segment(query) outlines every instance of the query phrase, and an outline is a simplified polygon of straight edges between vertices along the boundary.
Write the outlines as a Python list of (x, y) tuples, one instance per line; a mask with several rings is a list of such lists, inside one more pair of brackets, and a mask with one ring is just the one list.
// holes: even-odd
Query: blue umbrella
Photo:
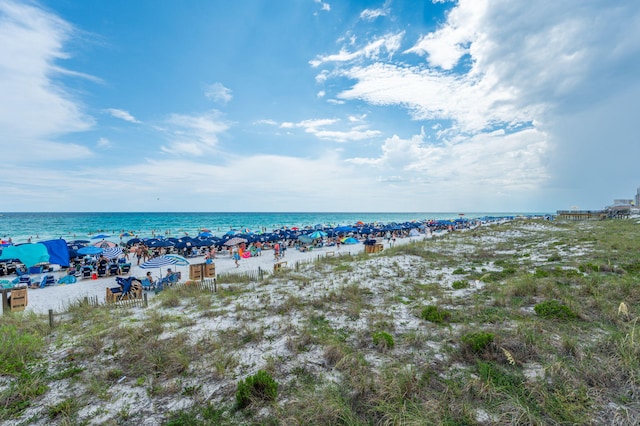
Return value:
[(327, 236), (327, 233), (322, 231), (319, 231), (319, 230), (309, 234), (309, 236), (310, 238), (315, 239), (321, 238)]
[(110, 237), (111, 236), (103, 234), (99, 234), (91, 238), (94, 239), (102, 239)]
[(178, 259), (171, 257), (166, 256), (168, 255), (162, 255), (164, 256), (159, 256), (148, 260), (140, 265), (141, 268), (146, 269), (160, 268), (165, 266), (174, 265), (178, 264)]
[(177, 260), (176, 261), (175, 265), (182, 266), (187, 266), (191, 263), (185, 258), (181, 256), (173, 254), (167, 254), (162, 257), (173, 259)]
[(313, 242), (313, 238), (309, 237), (311, 236), (304, 235), (302, 235), (298, 237), (299, 238), (297, 239), (303, 243), (308, 244)]
[(153, 248), (162, 247), (169, 247), (174, 246), (174, 242), (167, 240), (162, 240), (154, 239), (156, 240), (151, 240), (147, 241), (146, 245), (149, 247)]
[(140, 267), (144, 269), (151, 269), (160, 268), (160, 273), (162, 276), (162, 267), (173, 265), (178, 265), (179, 261), (178, 259), (170, 257), (165, 256), (159, 256), (151, 259), (141, 264)]
[(108, 259), (112, 259), (117, 257), (124, 252), (122, 250), (121, 248), (116, 246), (117, 247), (104, 248), (102, 255)]
[(103, 253), (103, 249), (99, 247), (91, 246), (87, 246), (81, 248), (77, 250), (77, 253), (83, 255), (95, 255)]
[(352, 237), (350, 237), (342, 240), (342, 243), (345, 244), (356, 244), (360, 242), (356, 239)]

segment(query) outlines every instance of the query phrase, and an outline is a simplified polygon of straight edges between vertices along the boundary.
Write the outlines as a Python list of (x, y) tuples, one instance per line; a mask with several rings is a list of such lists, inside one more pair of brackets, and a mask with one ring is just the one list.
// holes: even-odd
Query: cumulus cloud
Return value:
[(211, 100), (221, 104), (225, 104), (232, 100), (232, 91), (220, 83), (214, 83), (205, 87), (205, 97)]
[(135, 123), (140, 123), (140, 121), (139, 121), (127, 111), (119, 109), (111, 108), (105, 110), (105, 112), (114, 117), (128, 122)]
[[(555, 162), (548, 161), (553, 152), (564, 152), (562, 144), (581, 150), (601, 145), (602, 141), (588, 135), (580, 142), (558, 136), (567, 129), (557, 114), (566, 118), (581, 110), (588, 110), (619, 93), (639, 85), (631, 69), (638, 70), (640, 61), (640, 5), (628, 3), (623, 6), (601, 1), (587, 3), (578, 1), (550, 3), (545, 1), (513, 2), (502, 0), (461, 0), (451, 6), (444, 22), (434, 31), (421, 36), (409, 47), (393, 62), (378, 60), (377, 55), (364, 55), (365, 48), (319, 57), (310, 64), (317, 67), (331, 63), (337, 68), (322, 76), (323, 85), (330, 78), (346, 78), (353, 82), (335, 97), (346, 102), (361, 101), (374, 105), (405, 108), (414, 120), (422, 121), (432, 129), (433, 140), (392, 138), (383, 143), (381, 157), (350, 159), (352, 163), (385, 169), (389, 175), (424, 182), (460, 182), (473, 187), (479, 181), (507, 191), (519, 188), (542, 188), (550, 177), (576, 172), (575, 168), (550, 169)], [(416, 64), (409, 59), (414, 55), (424, 56), (424, 64)], [(359, 63), (351, 62), (353, 58), (368, 59)]]

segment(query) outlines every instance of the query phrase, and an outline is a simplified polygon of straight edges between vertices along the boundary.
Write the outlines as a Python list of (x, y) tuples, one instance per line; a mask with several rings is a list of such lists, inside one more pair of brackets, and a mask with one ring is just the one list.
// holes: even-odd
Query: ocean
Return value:
[[(10, 238), (14, 243), (35, 242), (60, 238), (67, 240), (89, 239), (98, 234), (110, 235), (107, 239), (118, 243), (121, 234), (128, 232), (140, 237), (163, 236), (179, 237), (186, 235), (196, 236), (202, 229), (207, 229), (216, 235), (221, 235), (231, 230), (249, 229), (253, 231), (269, 231), (283, 227), (300, 227), (320, 225), (328, 225), (333, 226), (354, 224), (359, 221), (366, 223), (385, 223), (459, 218), (461, 213), (313, 213), (280, 212), (246, 213), (238, 212), (184, 213), (75, 213), (0, 213), (0, 238), (6, 240)], [(476, 218), (488, 216), (498, 217), (524, 215), (537, 215), (546, 213), (464, 213), (465, 218)]]

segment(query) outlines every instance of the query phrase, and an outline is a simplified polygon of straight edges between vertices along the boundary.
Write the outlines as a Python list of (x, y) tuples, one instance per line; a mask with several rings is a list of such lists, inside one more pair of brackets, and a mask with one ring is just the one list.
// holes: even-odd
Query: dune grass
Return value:
[(216, 293), (187, 286), (163, 291), (148, 308), (112, 309), (77, 304), (50, 330), (45, 318), (17, 313), (0, 317), (0, 420), (23, 424), (135, 424), (151, 417), (155, 423), (171, 425), (240, 424), (370, 425), (375, 424), (630, 424), (639, 423), (640, 323), (640, 225), (633, 220), (569, 223), (527, 220), (481, 228), (468, 232), (398, 246), (373, 255), (330, 257), (255, 282), (246, 276), (226, 276)]

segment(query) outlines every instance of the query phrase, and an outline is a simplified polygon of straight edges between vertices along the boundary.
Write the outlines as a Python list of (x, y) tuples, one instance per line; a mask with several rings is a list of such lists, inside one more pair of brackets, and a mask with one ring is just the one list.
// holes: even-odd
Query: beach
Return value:
[[(28, 303), (26, 311), (45, 315), (51, 308), (54, 312), (64, 312), (69, 305), (85, 298), (97, 298), (100, 303), (104, 303), (107, 287), (117, 287), (115, 277), (104, 277), (96, 279), (86, 279), (78, 278), (76, 283), (70, 284), (59, 284), (42, 288), (28, 290)], [(261, 255), (240, 260), (238, 268), (226, 250), (223, 255), (218, 255), (214, 261), (216, 273), (239, 273), (262, 270), (268, 274), (273, 271), (275, 261), (272, 250), (264, 250)], [(287, 266), (293, 267), (296, 262), (309, 260), (324, 256), (329, 252), (334, 255), (356, 254), (365, 251), (362, 243), (350, 245), (342, 245), (338, 248), (334, 246), (317, 248), (312, 251), (304, 252), (293, 249), (286, 250), (285, 257), (278, 261), (287, 262)], [(131, 270), (129, 274), (122, 277), (133, 276), (142, 279), (149, 270), (155, 278), (166, 274), (166, 268), (150, 269), (144, 269), (136, 265), (135, 256), (131, 255)], [(175, 272), (181, 272), (182, 281), (186, 281), (189, 277), (189, 266), (171, 265), (171, 269)], [(190, 264), (197, 264), (206, 262), (204, 255), (188, 259)], [(410, 241), (415, 241), (418, 237), (397, 238), (396, 244), (404, 244)], [(66, 271), (59, 271), (51, 273), (57, 278), (66, 275)], [(147, 295), (150, 300), (156, 295), (153, 291), (147, 291)], [(33, 280), (38, 281), (39, 277), (34, 275)], [(387, 247), (389, 243), (384, 243)]]

